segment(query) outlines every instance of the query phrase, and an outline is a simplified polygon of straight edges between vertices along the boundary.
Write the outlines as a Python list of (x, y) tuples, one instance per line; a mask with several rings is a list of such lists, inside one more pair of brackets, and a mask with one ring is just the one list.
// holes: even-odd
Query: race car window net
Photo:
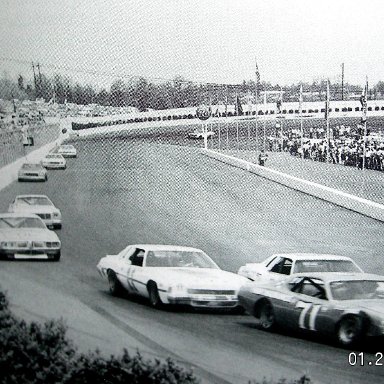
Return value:
[(335, 300), (344, 300), (379, 299), (384, 300), (384, 281), (364, 280), (352, 280), (350, 281), (336, 281), (330, 283), (330, 288), (332, 296)]
[(145, 251), (141, 249), (136, 249), (136, 250), (133, 255), (128, 259), (131, 260), (131, 264), (135, 266), (140, 266), (140, 268), (143, 264), (144, 257)]
[(279, 273), (282, 274), (289, 275), (291, 270), (292, 264), (292, 260), (287, 258), (285, 258), (283, 259), (277, 263), (271, 268), (271, 272)]
[(207, 268), (216, 269), (218, 268), (205, 254), (201, 252), (185, 251), (149, 251), (147, 257), (146, 262), (146, 266), (151, 267), (175, 267), (173, 268), (182, 267)]
[(322, 299), (327, 299), (326, 293), (324, 288), (324, 284), (322, 280), (316, 279), (304, 278), (299, 281), (299, 282), (292, 284), (293, 285), (291, 289), (291, 291), (309, 296), (314, 297), (316, 297)]
[(40, 219), (31, 217), (23, 218), (17, 217), (15, 218), (1, 218), (0, 221), (0, 228), (39, 228), (43, 229), (46, 228), (45, 225)]

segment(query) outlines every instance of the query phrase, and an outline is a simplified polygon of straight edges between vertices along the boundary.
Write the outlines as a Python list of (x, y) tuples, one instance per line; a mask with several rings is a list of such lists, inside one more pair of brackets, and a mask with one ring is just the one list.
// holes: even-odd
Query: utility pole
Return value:
[(38, 72), (39, 86), (41, 95), (39, 96), (42, 97), (43, 97), (43, 93), (42, 80), (42, 76), (40, 70), (40, 65), (38, 62), (36, 66), (38, 70)]
[(38, 85), (36, 76), (34, 63), (32, 61), (32, 65), (34, 80), (35, 90), (36, 98), (39, 97)]
[(341, 88), (342, 93), (341, 95), (341, 99), (344, 100), (344, 63), (342, 63), (341, 68), (342, 68), (341, 83), (341, 87), (342, 89)]

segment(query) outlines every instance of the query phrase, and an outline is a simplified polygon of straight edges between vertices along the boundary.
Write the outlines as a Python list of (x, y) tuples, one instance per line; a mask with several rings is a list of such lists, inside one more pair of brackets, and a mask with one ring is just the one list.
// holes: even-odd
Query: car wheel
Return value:
[(343, 346), (348, 347), (353, 346), (359, 343), (363, 336), (363, 322), (361, 318), (357, 316), (345, 316), (339, 323), (337, 329), (337, 339), (339, 343)]
[(59, 224), (55, 224), (54, 227), (56, 229), (61, 229), (62, 228), (62, 224), (60, 222)]
[(47, 173), (45, 176), (45, 181), (49, 180), (48, 179)]
[(272, 304), (268, 301), (264, 301), (264, 302), (260, 304), (258, 311), (259, 324), (263, 330), (271, 330), (274, 328), (275, 324), (275, 317), (274, 310)]
[(54, 255), (53, 260), (54, 261), (59, 261), (61, 256), (61, 252), (60, 251)]
[(109, 269), (107, 274), (108, 278), (109, 288), (111, 294), (115, 296), (118, 296), (123, 292), (121, 284), (117, 278), (117, 277), (114, 271), (110, 270)]
[(157, 284), (154, 282), (150, 282), (147, 287), (148, 292), (149, 296), (149, 300), (152, 307), (156, 308), (160, 308), (162, 306), (162, 302), (160, 297), (159, 294)]

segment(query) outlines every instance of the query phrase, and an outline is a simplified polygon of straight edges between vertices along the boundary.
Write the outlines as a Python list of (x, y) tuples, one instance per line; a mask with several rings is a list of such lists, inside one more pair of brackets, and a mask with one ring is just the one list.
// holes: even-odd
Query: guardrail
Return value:
[(330, 202), (334, 204), (384, 222), (384, 205), (332, 188), (313, 182), (312, 182), (271, 169), (267, 167), (257, 165), (251, 162), (210, 150), (203, 150), (203, 153), (210, 157), (222, 162), (245, 170), (293, 189), (321, 199)]
[[(126, 124), (153, 122), (163, 122), (187, 120), (197, 120), (196, 108), (179, 108), (181, 109), (163, 110), (154, 110), (150, 112), (144, 112), (106, 117), (88, 117), (74, 118), (72, 124), (72, 130), (82, 130), (94, 128)], [(232, 106), (216, 105), (212, 107), (212, 116), (218, 119), (232, 118), (249, 119), (254, 119), (257, 117), (261, 119), (274, 119), (278, 118), (287, 119), (295, 119), (299, 118), (298, 103), (288, 102), (283, 104), (282, 110), (278, 113), (275, 103), (259, 104), (256, 113), (255, 104), (241, 114), (237, 114)], [(362, 111), (361, 104), (357, 101), (332, 101), (329, 108), (330, 118), (357, 117), (361, 117)], [(325, 113), (324, 102), (303, 102), (303, 118), (323, 118)], [(384, 116), (384, 100), (369, 100), (367, 109), (369, 117), (380, 116)], [(243, 109), (247, 109), (246, 104)]]

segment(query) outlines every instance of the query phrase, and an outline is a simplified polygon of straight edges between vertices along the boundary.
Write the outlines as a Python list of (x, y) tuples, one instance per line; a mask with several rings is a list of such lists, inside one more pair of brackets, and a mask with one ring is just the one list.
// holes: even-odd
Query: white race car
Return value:
[(48, 229), (43, 221), (37, 215), (25, 213), (4, 213), (0, 215), (0, 258), (11, 259), (51, 259), (55, 261), (59, 261), (61, 253), (61, 243), (56, 233)]
[(239, 269), (238, 274), (246, 277), (251, 280), (255, 281), (282, 280), (288, 275), (295, 273), (320, 272), (341, 272), (339, 273), (364, 272), (351, 258), (345, 256), (325, 254), (297, 253), (288, 253), (286, 254), (274, 254), (262, 262), (258, 263), (248, 263)]
[(110, 292), (115, 295), (120, 293), (125, 289), (130, 293), (139, 295), (148, 298), (152, 307), (159, 307), (163, 304), (182, 304), (200, 308), (234, 308), (238, 306), (238, 290), (249, 280), (233, 273), (221, 270), (213, 260), (201, 250), (189, 247), (166, 245), (130, 245), (116, 255), (107, 255), (100, 260), (97, 267), (102, 277), (108, 280)]
[(44, 167), (48, 169), (66, 169), (66, 161), (64, 157), (60, 154), (56, 153), (49, 153), (42, 159), (41, 164)]
[(23, 213), (31, 213), (35, 214), (41, 218), (48, 227), (57, 228), (62, 228), (62, 218), (60, 210), (56, 207), (48, 197), (44, 195), (18, 195), (10, 205), (9, 204), (8, 212)]
[(24, 163), (18, 172), (18, 181), (47, 181), (48, 178), (46, 169), (40, 164), (28, 163)]
[(204, 131), (200, 131), (196, 129), (195, 131), (188, 133), (188, 138), (193, 139), (203, 139), (206, 133), (208, 139), (216, 134), (212, 131), (208, 131), (205, 133)]
[(76, 148), (72, 145), (68, 144), (62, 144), (64, 145), (60, 145), (57, 150), (57, 153), (62, 155), (64, 157), (77, 157), (77, 152)]

